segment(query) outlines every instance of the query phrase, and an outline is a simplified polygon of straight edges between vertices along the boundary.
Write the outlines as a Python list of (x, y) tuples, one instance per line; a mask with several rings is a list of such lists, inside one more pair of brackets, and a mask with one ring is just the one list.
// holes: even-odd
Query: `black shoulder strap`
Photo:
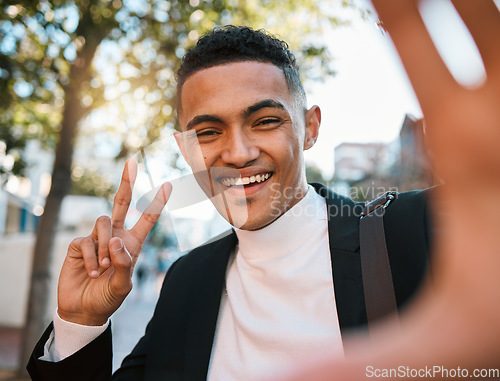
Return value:
[(377, 199), (371, 202), (366, 204), (360, 222), (360, 254), (363, 284), (368, 325), (370, 330), (372, 330), (373, 324), (382, 317), (390, 317), (397, 321), (397, 308), (395, 295), (389, 260), (386, 245), (383, 218), (385, 211), (389, 204), (395, 200), (397, 196), (397, 192), (387, 192)]

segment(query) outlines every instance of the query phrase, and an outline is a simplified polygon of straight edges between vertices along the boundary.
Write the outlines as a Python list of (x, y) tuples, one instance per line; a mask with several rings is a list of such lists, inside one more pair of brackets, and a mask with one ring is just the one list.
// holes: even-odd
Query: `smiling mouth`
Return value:
[(220, 180), (224, 186), (229, 188), (235, 186), (252, 186), (256, 184), (262, 183), (268, 180), (272, 176), (273, 172), (269, 172), (265, 173), (252, 176), (246, 177), (236, 177), (238, 178), (230, 177), (226, 177)]

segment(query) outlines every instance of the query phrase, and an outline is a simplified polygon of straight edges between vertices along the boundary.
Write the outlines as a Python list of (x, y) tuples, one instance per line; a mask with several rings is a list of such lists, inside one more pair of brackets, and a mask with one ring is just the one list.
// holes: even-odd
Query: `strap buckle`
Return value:
[(362, 218), (368, 215), (376, 210), (380, 208), (386, 209), (390, 204), (391, 202), (395, 200), (397, 196), (397, 192), (392, 191), (388, 191), (378, 198), (370, 202), (367, 202), (364, 207), (363, 210), (361, 218)]

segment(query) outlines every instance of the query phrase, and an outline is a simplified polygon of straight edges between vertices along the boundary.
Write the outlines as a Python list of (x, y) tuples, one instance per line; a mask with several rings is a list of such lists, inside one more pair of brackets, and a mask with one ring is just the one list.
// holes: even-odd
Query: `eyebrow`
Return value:
[(198, 125), (205, 122), (210, 122), (223, 123), (223, 121), (221, 118), (211, 115), (205, 114), (201, 114), (203, 115), (198, 115), (196, 116), (188, 122), (186, 126), (186, 130), (189, 130)]
[[(264, 108), (274, 108), (285, 109), (285, 106), (280, 102), (270, 99), (265, 99), (254, 104), (248, 107), (243, 113), (244, 118), (248, 118), (250, 116), (254, 113)], [(208, 114), (203, 114), (196, 116), (188, 122), (186, 126), (186, 130), (190, 130), (197, 125), (207, 122), (223, 123), (222, 119), (216, 116)]]
[(255, 104), (250, 106), (244, 111), (243, 115), (246, 119), (247, 118), (253, 114), (261, 109), (266, 108), (274, 108), (285, 109), (285, 106), (281, 103), (277, 101), (270, 99), (265, 99)]

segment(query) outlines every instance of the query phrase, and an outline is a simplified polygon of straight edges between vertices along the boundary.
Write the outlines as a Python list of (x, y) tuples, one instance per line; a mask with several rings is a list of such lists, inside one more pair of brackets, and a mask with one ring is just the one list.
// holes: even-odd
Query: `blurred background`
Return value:
[[(236, 24), (262, 28), (287, 41), (300, 62), (309, 105), (317, 104), (322, 108), (323, 121), (318, 142), (306, 155), (308, 181), (323, 183), (336, 191), (361, 201), (373, 199), (388, 190), (402, 191), (427, 187), (437, 182), (430, 173), (427, 155), (422, 147), (423, 127), (420, 109), (397, 55), (369, 3), (363, 0), (280, 0), (66, 0), (26, 1), (0, 0), (0, 380), (26, 376), (23, 368), (34, 344), (55, 312), (57, 276), (69, 242), (75, 237), (89, 234), (97, 216), (110, 213), (112, 200), (126, 158), (143, 154), (155, 142), (169, 139), (177, 123), (175, 116), (175, 71), (183, 54), (204, 33), (217, 25)], [(141, 335), (151, 315), (165, 271), (185, 250), (209, 239), (223, 228), (211, 211), (200, 217), (199, 206), (193, 212), (173, 216), (165, 213), (148, 238), (134, 275), (134, 291), (113, 317), (116, 368)], [(441, 54), (460, 65), (449, 65), (455, 77), (466, 85), (479, 83), (484, 72), (472, 48), (464, 54), (465, 41), (455, 48), (448, 42)], [(448, 0), (422, 1), (422, 15), (429, 24), (458, 35), (460, 20), (443, 18), (440, 11), (450, 6)], [(188, 169), (175, 149), (160, 158), (171, 176), (182, 176)]]

